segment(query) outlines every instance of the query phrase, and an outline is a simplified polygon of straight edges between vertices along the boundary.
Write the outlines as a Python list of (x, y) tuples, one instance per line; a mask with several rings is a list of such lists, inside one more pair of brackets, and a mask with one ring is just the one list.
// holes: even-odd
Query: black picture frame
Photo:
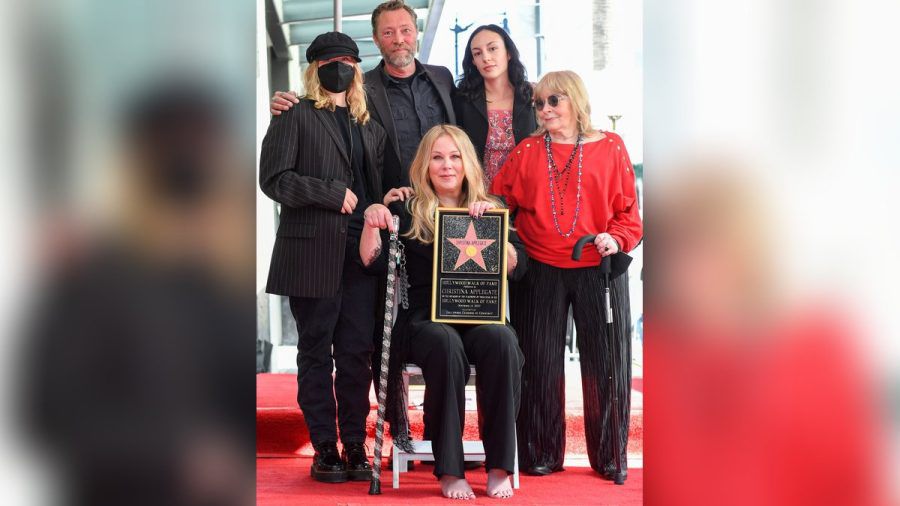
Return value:
[(506, 282), (508, 225), (509, 215), (506, 209), (487, 210), (481, 218), (472, 218), (465, 208), (438, 208), (435, 213), (435, 230), (431, 317), (432, 321), (446, 323), (479, 324), (504, 324), (506, 319), (507, 286)]

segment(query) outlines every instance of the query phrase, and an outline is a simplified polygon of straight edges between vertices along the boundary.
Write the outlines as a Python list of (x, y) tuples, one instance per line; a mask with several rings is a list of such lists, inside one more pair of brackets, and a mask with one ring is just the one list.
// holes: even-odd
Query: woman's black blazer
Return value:
[[(468, 134), (474, 146), (480, 162), (483, 162), (488, 129), (487, 105), (482, 91), (476, 98), (471, 99), (459, 93), (455, 94), (453, 102), (458, 126)], [(534, 132), (537, 126), (530, 95), (524, 100), (516, 94), (513, 109), (513, 133), (517, 144)]]

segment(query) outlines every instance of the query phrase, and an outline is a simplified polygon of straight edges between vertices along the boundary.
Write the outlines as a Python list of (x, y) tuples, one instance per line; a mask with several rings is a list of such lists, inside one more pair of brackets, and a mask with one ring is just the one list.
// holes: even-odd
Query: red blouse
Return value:
[[(528, 137), (516, 146), (493, 181), (490, 192), (504, 197), (511, 212), (518, 210), (515, 225), (529, 255), (541, 262), (561, 268), (576, 268), (599, 264), (600, 256), (595, 248), (585, 247), (581, 261), (572, 261), (571, 254), (576, 241), (582, 236), (608, 232), (618, 243), (623, 253), (632, 250), (642, 237), (642, 223), (638, 211), (633, 167), (621, 138), (615, 133), (603, 132), (606, 136), (597, 141), (584, 144), (582, 168), (580, 207), (573, 234), (566, 238), (557, 231), (551, 209), (550, 180), (545, 144), (542, 137)], [(560, 203), (559, 189), (554, 190), (559, 228), (564, 234), (571, 229), (576, 205), (578, 166), (577, 153), (571, 165), (569, 180), (564, 199)], [(551, 148), (555, 164), (559, 170), (563, 169), (574, 148), (573, 144), (552, 143)], [(565, 175), (561, 182), (565, 186)]]

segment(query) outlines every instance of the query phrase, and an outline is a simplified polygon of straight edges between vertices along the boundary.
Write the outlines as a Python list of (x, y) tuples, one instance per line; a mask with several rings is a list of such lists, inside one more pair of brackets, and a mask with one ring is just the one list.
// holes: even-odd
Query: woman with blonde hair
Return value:
[[(462, 435), (465, 403), (464, 388), (470, 374), (470, 363), (476, 366), (477, 396), (486, 456), (485, 465), (488, 475), (487, 496), (502, 498), (511, 497), (513, 492), (509, 476), (513, 471), (515, 454), (515, 420), (518, 409), (519, 385), (522, 357), (514, 331), (509, 325), (493, 324), (476, 325), (435, 323), (430, 320), (434, 242), (434, 214), (437, 207), (468, 208), (471, 216), (477, 219), (487, 210), (502, 206), (497, 199), (488, 195), (484, 187), (482, 170), (470, 140), (460, 128), (449, 125), (438, 125), (429, 130), (423, 138), (410, 168), (411, 196), (391, 204), (392, 211), (400, 217), (400, 235), (405, 255), (408, 308), (400, 308), (393, 330), (388, 393), (388, 406), (394, 444), (408, 444), (406, 410), (402, 395), (401, 366), (407, 361), (415, 363), (422, 369), (426, 385), (424, 409), (435, 458), (434, 474), (439, 478), (443, 495), (449, 498), (470, 499), (475, 497), (464, 475)], [(366, 265), (386, 267), (385, 245), (392, 212), (383, 204), (374, 204), (365, 211), (365, 227), (360, 244), (360, 255)], [(507, 265), (509, 279), (519, 279), (525, 271), (527, 262), (514, 231), (510, 230)]]
[[(365, 421), (369, 411), (370, 359), (373, 347), (377, 277), (365, 270), (357, 254), (364, 221), (362, 211), (372, 202), (381, 202), (381, 176), (385, 137), (384, 129), (368, 119), (357, 45), (345, 34), (330, 31), (315, 38), (305, 54), (310, 64), (304, 75), (306, 94), (296, 107), (273, 118), (261, 148), (260, 185), (265, 194), (280, 204), (280, 221), (273, 249), (266, 292), (289, 297), (291, 310), (298, 327), (298, 397), (315, 451), (311, 472), (313, 479), (325, 482), (371, 479), (371, 468), (365, 451)], [(344, 452), (338, 455), (336, 417)]]
[[(587, 450), (591, 466), (605, 478), (618, 481), (624, 478), (624, 473), (616, 477), (613, 438), (618, 438), (623, 463), (627, 444), (630, 398), (630, 321), (627, 276), (615, 276), (608, 284), (597, 267), (602, 257), (632, 250), (642, 238), (642, 225), (636, 198), (634, 172), (621, 137), (611, 132), (599, 131), (591, 126), (589, 97), (581, 78), (572, 71), (548, 72), (536, 86), (534, 95), (539, 129), (515, 148), (492, 184), (492, 193), (506, 198), (529, 258), (529, 271), (519, 283), (510, 283), (510, 317), (517, 331), (526, 361), (522, 377), (523, 410), (517, 420), (520, 463), (529, 475), (543, 475), (562, 470), (565, 448), (564, 356), (567, 314), (571, 306), (578, 337), (584, 403)], [(609, 285), (616, 312), (611, 326), (603, 320), (600, 293)], [(609, 381), (612, 355), (617, 360), (615, 386), (620, 400), (618, 413), (611, 413)], [(573, 248), (580, 237), (596, 234), (595, 247), (585, 251), (581, 262), (572, 259)], [(620, 433), (612, 434), (612, 417), (619, 417)]]

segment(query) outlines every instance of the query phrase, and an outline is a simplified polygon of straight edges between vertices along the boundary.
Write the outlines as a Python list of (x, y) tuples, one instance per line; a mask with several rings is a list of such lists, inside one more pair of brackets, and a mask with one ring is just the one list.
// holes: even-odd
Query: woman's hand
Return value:
[(615, 239), (608, 233), (601, 233), (596, 236), (594, 243), (598, 251), (602, 257), (608, 256), (617, 253), (620, 249), (619, 245)]
[(397, 201), (404, 201), (414, 195), (414, 190), (410, 187), (402, 187), (398, 188), (394, 188), (388, 191), (383, 200), (383, 204), (387, 206), (391, 203)]
[(365, 211), (363, 215), (364, 217), (366, 227), (376, 229), (389, 229), (389, 231), (394, 232), (392, 216), (390, 210), (385, 206), (381, 204), (371, 204)]
[(485, 201), (476, 201), (469, 205), (469, 214), (474, 218), (479, 218), (483, 215), (485, 211), (495, 208), (497, 206), (493, 202)]
[(342, 205), (341, 214), (352, 214), (358, 202), (357, 196), (347, 187), (345, 194), (345, 198)]
[(508, 274), (512, 273), (515, 269), (517, 265), (518, 260), (517, 256), (517, 252), (513, 245), (507, 241), (506, 250), (507, 248), (507, 272)]

